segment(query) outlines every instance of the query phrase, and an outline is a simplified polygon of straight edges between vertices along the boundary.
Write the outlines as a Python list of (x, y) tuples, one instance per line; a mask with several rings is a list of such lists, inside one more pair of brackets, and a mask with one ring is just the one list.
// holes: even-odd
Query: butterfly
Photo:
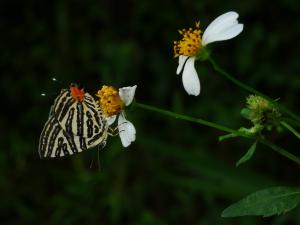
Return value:
[(78, 87), (77, 85), (71, 84), (70, 88), (61, 90), (60, 94), (56, 98), (50, 110), (49, 117), (43, 129), (40, 137), (38, 150), (41, 158), (50, 158), (68, 156), (94, 147), (100, 144), (105, 145), (108, 132), (108, 125), (104, 117), (99, 104), (97, 104), (93, 97), (88, 93)]

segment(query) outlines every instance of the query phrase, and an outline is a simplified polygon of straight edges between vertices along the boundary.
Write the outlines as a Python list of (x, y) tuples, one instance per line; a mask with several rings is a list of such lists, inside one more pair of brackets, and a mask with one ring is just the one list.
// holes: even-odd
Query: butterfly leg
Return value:
[(113, 136), (117, 136), (119, 134), (118, 127), (118, 126), (114, 128), (109, 127), (108, 130), (108, 135)]
[(128, 122), (124, 122), (122, 123), (117, 126), (113, 128), (109, 127), (108, 130), (108, 135), (112, 136), (116, 136), (120, 134), (119, 133), (123, 132), (125, 130), (118, 130), (120, 126)]

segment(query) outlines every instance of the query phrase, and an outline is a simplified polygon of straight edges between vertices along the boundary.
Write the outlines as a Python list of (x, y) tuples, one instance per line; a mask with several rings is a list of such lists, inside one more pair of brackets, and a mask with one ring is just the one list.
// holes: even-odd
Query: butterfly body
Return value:
[(55, 100), (50, 110), (49, 117), (44, 127), (40, 137), (39, 152), (41, 158), (46, 158), (61, 157), (74, 154), (105, 143), (107, 135), (108, 126), (103, 116), (101, 109), (92, 96), (76, 86), (71, 86), (70, 89), (63, 89), (59, 95)]

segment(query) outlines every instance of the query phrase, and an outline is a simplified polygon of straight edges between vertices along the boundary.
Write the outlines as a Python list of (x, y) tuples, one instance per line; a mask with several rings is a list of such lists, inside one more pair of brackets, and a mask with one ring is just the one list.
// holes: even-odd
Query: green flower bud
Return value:
[[(247, 105), (246, 111), (247, 113), (247, 118), (252, 122), (254, 126), (258, 126), (268, 129), (266, 130), (270, 130), (274, 127), (276, 127), (279, 125), (281, 117), (281, 113), (279, 112), (278, 108), (273, 105), (272, 103), (260, 96), (255, 95), (251, 95), (246, 99)], [(243, 114), (245, 114), (245, 110), (244, 109)]]

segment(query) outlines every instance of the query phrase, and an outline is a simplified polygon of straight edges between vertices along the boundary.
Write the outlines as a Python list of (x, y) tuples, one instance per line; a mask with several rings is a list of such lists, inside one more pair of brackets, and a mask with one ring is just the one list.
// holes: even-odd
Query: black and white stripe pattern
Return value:
[(39, 152), (41, 158), (54, 157), (61, 157), (74, 154), (75, 153), (80, 152), (98, 145), (99, 144), (105, 144), (108, 126), (103, 116), (100, 106), (95, 101), (91, 94), (85, 93), (84, 100), (81, 102), (74, 100), (69, 91), (70, 90), (64, 89), (56, 99), (50, 110), (49, 118), (45, 125), (40, 137)]

